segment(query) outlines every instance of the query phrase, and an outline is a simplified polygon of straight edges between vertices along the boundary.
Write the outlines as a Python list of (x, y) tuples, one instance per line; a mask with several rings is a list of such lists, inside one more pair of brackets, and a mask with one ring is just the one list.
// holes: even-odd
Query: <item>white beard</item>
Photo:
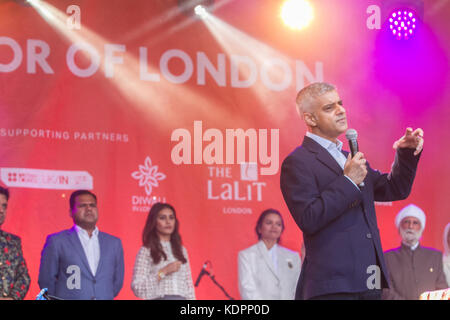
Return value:
[(411, 229), (404, 229), (400, 228), (400, 236), (401, 234), (403, 244), (404, 244), (410, 247), (414, 246), (420, 239), (422, 235), (423, 231), (424, 230), (415, 231)]

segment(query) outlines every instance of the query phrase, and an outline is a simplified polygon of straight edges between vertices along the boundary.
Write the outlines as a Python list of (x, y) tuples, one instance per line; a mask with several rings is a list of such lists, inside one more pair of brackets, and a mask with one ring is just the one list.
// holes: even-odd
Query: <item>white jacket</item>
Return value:
[(268, 250), (263, 241), (259, 241), (258, 243), (238, 253), (238, 269), (239, 289), (242, 300), (294, 300), (296, 288), (301, 269), (301, 260), (298, 253), (278, 245), (277, 246), (277, 252), (278, 270), (276, 271)]

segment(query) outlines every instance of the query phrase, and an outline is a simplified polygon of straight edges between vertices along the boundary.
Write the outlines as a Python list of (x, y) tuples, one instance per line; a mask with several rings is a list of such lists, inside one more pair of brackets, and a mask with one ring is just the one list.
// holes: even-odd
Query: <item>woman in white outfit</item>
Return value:
[(282, 233), (284, 229), (284, 223), (280, 212), (274, 209), (268, 209), (261, 213), (255, 228), (259, 241), (252, 246), (239, 252), (238, 257), (238, 267), (239, 289), (242, 299), (247, 300), (293, 300), (295, 297), (296, 286), (301, 270), (301, 260), (299, 254), (278, 244)]
[(443, 262), (443, 266), (444, 272), (448, 286), (450, 287), (450, 223), (448, 223), (445, 228), (444, 230), (443, 241), (444, 247)]

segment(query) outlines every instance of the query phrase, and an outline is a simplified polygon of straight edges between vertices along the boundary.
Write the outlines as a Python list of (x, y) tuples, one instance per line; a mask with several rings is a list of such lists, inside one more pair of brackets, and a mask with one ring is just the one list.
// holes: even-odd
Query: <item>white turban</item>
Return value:
[(424, 211), (415, 205), (414, 204), (410, 204), (401, 210), (397, 215), (395, 219), (395, 224), (398, 229), (400, 226), (400, 222), (406, 217), (413, 217), (417, 218), (420, 222), (421, 224), (421, 230), (424, 230), (426, 221), (426, 217)]

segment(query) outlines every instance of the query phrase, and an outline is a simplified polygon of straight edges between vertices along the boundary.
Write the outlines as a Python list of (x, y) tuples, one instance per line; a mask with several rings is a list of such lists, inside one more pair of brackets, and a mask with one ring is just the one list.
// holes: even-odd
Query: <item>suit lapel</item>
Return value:
[[(286, 273), (287, 269), (286, 267), (290, 268), (289, 267), (287, 258), (284, 254), (283, 250), (281, 250), (280, 246), (277, 246), (278, 264), (278, 270), (280, 274), (282, 274)], [(292, 264), (293, 262), (294, 261), (289, 262)], [(291, 267), (292, 269), (292, 266)]]
[(304, 147), (316, 155), (317, 160), (319, 161), (329, 168), (337, 174), (339, 175), (343, 173), (342, 169), (337, 162), (331, 155), (328, 151), (312, 139), (306, 136), (305, 135), (302, 145)]
[(86, 268), (91, 276), (93, 276), (85, 253), (80, 240), (77, 234), (75, 227), (72, 227), (69, 231), (69, 239), (72, 245), (75, 249), (75, 252), (78, 254)]
[(278, 276), (275, 270), (273, 262), (269, 255), (268, 251), (263, 241), (259, 241), (257, 247), (260, 254), (263, 258), (264, 262), (265, 262), (269, 269), (274, 275), (278, 280)]
[[(311, 152), (315, 154), (317, 159), (337, 174), (340, 175), (343, 173), (343, 170), (335, 159), (331, 155), (328, 151), (312, 139), (306, 136), (305, 137), (302, 146), (309, 150)], [(342, 150), (342, 152), (347, 159), (350, 152)], [(362, 188), (361, 192), (362, 192), (364, 197), (366, 196), (365, 192), (365, 188)], [(365, 181), (367, 179), (367, 175), (366, 177)]]
[(100, 254), (99, 263), (96, 272), (96, 274), (100, 274), (99, 273), (103, 263), (103, 257), (106, 255), (102, 254), (105, 252), (106, 248), (106, 240), (103, 233), (101, 232), (98, 233), (99, 247), (99, 256)]

